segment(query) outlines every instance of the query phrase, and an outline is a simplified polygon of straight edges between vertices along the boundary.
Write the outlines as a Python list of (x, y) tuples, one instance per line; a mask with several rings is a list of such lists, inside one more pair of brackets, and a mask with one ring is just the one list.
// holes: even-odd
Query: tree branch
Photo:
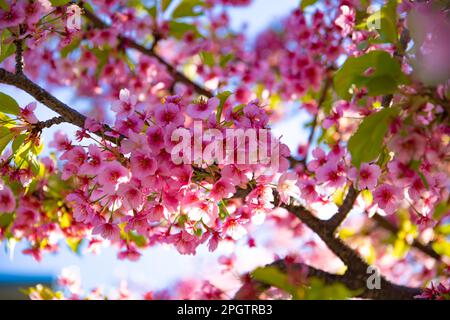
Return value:
[[(285, 209), (290, 213), (295, 215), (298, 219), (316, 233), (332, 252), (346, 265), (347, 269), (346, 273), (338, 280), (344, 283), (352, 290), (359, 289), (365, 289), (360, 297), (378, 299), (410, 299), (420, 293), (420, 288), (413, 288), (397, 285), (390, 282), (380, 275), (381, 290), (369, 290), (366, 283), (368, 275), (367, 273), (369, 266), (359, 255), (356, 251), (351, 248), (338, 237), (335, 236), (334, 232), (336, 228), (343, 220), (352, 207), (357, 195), (357, 191), (351, 187), (343, 204), (338, 211), (338, 213), (329, 220), (322, 220), (314, 216), (311, 212), (301, 205), (295, 204), (295, 200), (291, 198), (290, 204), (280, 204), (278, 193), (274, 189), (274, 205), (279, 206)], [(233, 197), (236, 198), (244, 198), (252, 191), (249, 185), (247, 189), (239, 188)]]
[(33, 125), (33, 129), (38, 131), (42, 131), (42, 129), (47, 128), (49, 128), (54, 125), (62, 123), (66, 121), (64, 117), (62, 116), (59, 116), (52, 118), (45, 121), (41, 121)]
[[(393, 284), (383, 279), (380, 282), (380, 289), (367, 289), (367, 274), (362, 277), (347, 272), (343, 275), (333, 274), (313, 267), (302, 263), (288, 263), (282, 259), (275, 261), (267, 266), (277, 267), (283, 273), (290, 271), (293, 272), (298, 272), (308, 278), (313, 277), (321, 279), (327, 284), (342, 283), (350, 290), (363, 290), (357, 297), (372, 299), (413, 299), (415, 295), (419, 295), (421, 290), (417, 288), (412, 288)], [(252, 279), (240, 288), (235, 294), (234, 299), (239, 300), (241, 299), (258, 298), (262, 292), (270, 288), (267, 284)]]
[[(436, 252), (430, 245), (426, 245), (416, 239), (413, 240), (412, 246), (426, 254), (431, 257), (439, 261), (443, 261), (441, 255)], [(399, 228), (395, 225), (383, 217), (376, 213), (373, 217), (374, 221), (376, 221), (379, 226), (389, 231), (394, 234), (396, 234), (399, 232)]]
[(15, 65), (15, 73), (18, 74), (22, 74), (23, 72), (24, 63), (23, 58), (23, 40), (21, 39), (15, 39), (14, 42), (16, 48), (15, 59), (16, 64)]
[[(183, 83), (188, 86), (192, 88), (199, 94), (203, 95), (207, 97), (212, 97), (213, 93), (186, 77), (183, 73), (179, 72), (176, 68), (158, 54), (155, 51), (155, 46), (153, 46), (149, 49), (134, 41), (133, 39), (120, 35), (118, 38), (121, 43), (128, 47), (136, 50), (147, 56), (154, 58), (161, 64), (165, 66), (168, 71), (173, 77), (174, 81)], [(80, 7), (83, 8), (84, 14), (87, 19), (90, 20), (95, 27), (101, 29), (109, 28), (109, 25), (104, 22), (97, 16), (83, 5), (83, 2), (80, 2)]]
[[(47, 91), (26, 77), (23, 73), (17, 74), (12, 73), (0, 67), (0, 83), (2, 83), (14, 86), (26, 92), (32, 96), (38, 101), (45, 105), (50, 109), (59, 114), (64, 120), (61, 119), (61, 122), (67, 122), (75, 125), (83, 129), (85, 123), (86, 117), (77, 111), (73, 109), (52, 95)], [(112, 137), (103, 134), (103, 130), (99, 132), (92, 132), (95, 134), (109, 141), (116, 143), (116, 139)], [(113, 130), (106, 125), (104, 125), (104, 131), (108, 131), (113, 132)]]
[(342, 205), (339, 208), (337, 213), (329, 219), (327, 223), (329, 228), (330, 228), (330, 232), (334, 232), (340, 225), (345, 219), (353, 207), (355, 201), (358, 195), (358, 191), (355, 189), (353, 185), (351, 185), (344, 200)]

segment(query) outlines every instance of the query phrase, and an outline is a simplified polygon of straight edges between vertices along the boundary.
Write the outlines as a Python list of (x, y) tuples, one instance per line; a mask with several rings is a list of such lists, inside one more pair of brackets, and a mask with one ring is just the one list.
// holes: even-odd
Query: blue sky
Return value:
[[(28, 256), (24, 256), (20, 252), (25, 246), (19, 242), (16, 246), (14, 255), (11, 260), (4, 243), (0, 249), (0, 274), (33, 274), (58, 275), (63, 267), (75, 265), (79, 267), (85, 288), (91, 288), (97, 285), (109, 286), (118, 284), (119, 280), (125, 278), (137, 286), (148, 288), (162, 288), (179, 278), (187, 276), (203, 275), (208, 272), (208, 265), (215, 262), (218, 256), (231, 250), (225, 248), (213, 254), (207, 252), (206, 248), (201, 248), (196, 256), (180, 256), (174, 248), (160, 247), (147, 249), (138, 262), (119, 261), (116, 257), (117, 248), (104, 248), (99, 256), (90, 254), (79, 256), (71, 253), (63, 243), (59, 253), (52, 255), (46, 254), (42, 262), (38, 263)], [(240, 29), (243, 24), (247, 24), (246, 34), (254, 36), (261, 30), (280, 19), (299, 4), (299, 0), (254, 0), (252, 5), (247, 8), (233, 8), (229, 10), (233, 28)], [(307, 133), (301, 128), (305, 120), (304, 114), (300, 113), (285, 120), (274, 128), (275, 134), (284, 136), (282, 141), (286, 143), (294, 150), (299, 141), (306, 141)], [(74, 99), (71, 91), (62, 89), (51, 92), (59, 99), (80, 110), (86, 109), (86, 102)], [(18, 90), (0, 84), (0, 90), (14, 96), (21, 106), (33, 101), (32, 97)], [(49, 141), (56, 130), (60, 129), (71, 135), (78, 129), (72, 125), (64, 124), (57, 127), (53, 127), (44, 131), (43, 136), (44, 141)], [(38, 106), (37, 115), (40, 120), (45, 120), (57, 115), (43, 106)], [(257, 250), (250, 250), (246, 248), (238, 249), (239, 254), (250, 258), (262, 254)], [(48, 153), (49, 149), (45, 147), (44, 153)]]

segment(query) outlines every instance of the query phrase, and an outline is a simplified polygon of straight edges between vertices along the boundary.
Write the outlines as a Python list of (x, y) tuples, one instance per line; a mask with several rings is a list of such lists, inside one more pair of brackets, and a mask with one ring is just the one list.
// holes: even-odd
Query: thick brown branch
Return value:
[(337, 213), (328, 220), (328, 226), (330, 230), (330, 232), (334, 232), (341, 224), (345, 219), (353, 207), (355, 201), (358, 195), (358, 193), (356, 189), (351, 185), (344, 200), (342, 205), (339, 208)]
[[(419, 289), (396, 285), (387, 281), (382, 278), (379, 289), (369, 289), (367, 285), (367, 277), (371, 274), (358, 275), (347, 272), (343, 275), (334, 274), (300, 263), (288, 263), (284, 260), (277, 260), (267, 266), (272, 266), (277, 267), (280, 271), (298, 273), (307, 278), (314, 277), (321, 279), (327, 284), (342, 283), (348, 288), (355, 291), (359, 291), (358, 297), (372, 299), (412, 299), (421, 292)], [(234, 299), (241, 299), (258, 298), (260, 294), (269, 288), (269, 285), (251, 279), (250, 282), (240, 288), (235, 294)]]
[[(149, 49), (138, 43), (132, 39), (124, 36), (118, 36), (121, 43), (128, 47), (136, 50), (147, 56), (155, 58), (159, 63), (165, 66), (168, 71), (173, 77), (174, 81), (183, 83), (188, 86), (192, 88), (199, 94), (203, 95), (207, 97), (212, 97), (213, 93), (198, 84), (186, 77), (183, 73), (179, 72), (176, 68), (155, 52), (155, 46)], [(102, 29), (110, 27), (105, 23), (91, 11), (83, 6), (82, 1), (79, 6), (84, 9), (85, 17), (90, 20), (95, 27)]]
[(53, 118), (52, 118), (45, 121), (41, 121), (33, 125), (33, 128), (38, 131), (40, 131), (45, 128), (49, 128), (54, 125), (62, 123), (66, 121), (64, 117), (62, 116), (58, 116)]
[(15, 73), (18, 74), (22, 74), (23, 72), (24, 63), (23, 58), (23, 40), (21, 39), (16, 39), (18, 40), (14, 40), (15, 48), (16, 46), (15, 60), (16, 64), (15, 65)]
[[(343, 204), (340, 209), (340, 213), (336, 214), (340, 217), (330, 221), (340, 221), (339, 224), (336, 222), (330, 223), (326, 220), (322, 220), (316, 217), (308, 210), (302, 206), (294, 203), (295, 202), (292, 198), (290, 204), (280, 204), (278, 193), (274, 190), (274, 205), (282, 207), (292, 214), (293, 214), (318, 235), (331, 251), (346, 265), (347, 269), (346, 273), (338, 280), (345, 283), (351, 289), (365, 289), (360, 297), (378, 299), (411, 299), (415, 295), (419, 294), (420, 288), (411, 288), (397, 285), (392, 283), (380, 276), (382, 289), (378, 290), (368, 290), (366, 282), (369, 275), (367, 273), (369, 266), (359, 255), (356, 251), (351, 248), (338, 237), (334, 235), (335, 226), (340, 224), (352, 207), (357, 195), (357, 191), (351, 187)], [(233, 198), (244, 198), (250, 193), (251, 189), (249, 186), (247, 189), (238, 189)]]
[(44, 89), (39, 86), (22, 74), (14, 74), (0, 67), (0, 82), (5, 84), (12, 85), (28, 93), (38, 101), (45, 105), (52, 110), (64, 117), (66, 121), (83, 128), (85, 123), (86, 117), (59, 100)]
[[(52, 95), (47, 91), (26, 77), (23, 73), (17, 74), (12, 73), (0, 67), (0, 83), (2, 83), (14, 86), (26, 92), (35, 98), (35, 99), (63, 117), (64, 121), (75, 125), (81, 128), (84, 128), (86, 117), (77, 111), (73, 109)], [(94, 132), (94, 134), (98, 135), (112, 142), (116, 142), (115, 138), (102, 134), (105, 132)], [(112, 131), (112, 129), (105, 125), (104, 127), (105, 131)]]
[[(443, 260), (442, 259), (441, 255), (436, 252), (431, 246), (427, 245), (424, 244), (416, 239), (413, 240), (412, 246), (426, 254), (431, 257), (439, 261)], [(399, 232), (399, 228), (395, 225), (383, 217), (378, 214), (374, 214), (373, 218), (377, 223), (379, 226), (389, 231), (394, 234), (396, 234)]]

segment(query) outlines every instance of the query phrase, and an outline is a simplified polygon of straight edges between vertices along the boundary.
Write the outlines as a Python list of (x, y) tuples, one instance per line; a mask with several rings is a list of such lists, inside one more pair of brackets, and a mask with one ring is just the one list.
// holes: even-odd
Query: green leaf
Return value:
[(4, 127), (0, 127), (0, 155), (6, 147), (11, 141), (14, 136), (14, 135), (8, 128)]
[(368, 30), (372, 30), (375, 29), (380, 35), (382, 42), (396, 43), (398, 39), (397, 22), (397, 0), (389, 0), (380, 10), (374, 13), (368, 17), (366, 23)]
[(227, 63), (233, 59), (234, 59), (234, 54), (232, 53), (231, 53), (221, 56), (219, 64), (221, 67), (225, 67)]
[(348, 58), (340, 69), (336, 73), (334, 77), (334, 86), (335, 90), (339, 96), (347, 100), (351, 99), (353, 92), (353, 86), (360, 88), (367, 87), (369, 96), (374, 96), (390, 94), (394, 93), (399, 85), (407, 82), (407, 77), (402, 73), (400, 63), (387, 52), (377, 50), (358, 57), (352, 57)]
[(157, 14), (157, 7), (155, 6), (151, 6), (153, 7), (145, 7), (145, 9), (151, 17), (156, 18)]
[(15, 153), (18, 151), (21, 146), (23, 146), (24, 141), (27, 136), (26, 134), (22, 134), (18, 136), (14, 139), (14, 140), (12, 144), (12, 152)]
[(205, 51), (201, 51), (199, 54), (201, 59), (203, 63), (210, 67), (212, 67), (215, 65), (215, 61), (214, 56), (211, 52)]
[(200, 36), (200, 34), (198, 31), (196, 26), (191, 24), (182, 22), (174, 21), (170, 21), (169, 24), (169, 34), (178, 39), (181, 39), (188, 31), (192, 31), (196, 37)]
[(447, 241), (443, 239), (440, 239), (432, 244), (432, 247), (438, 254), (450, 257), (450, 242)]
[(69, 54), (79, 47), (81, 40), (79, 37), (78, 39), (72, 40), (72, 42), (63, 48), (61, 49), (60, 54), (62, 58), (66, 58)]
[(9, 214), (3, 213), (4, 214), (0, 214), (0, 227), (4, 229), (5, 228), (6, 228), (12, 223), (14, 219), (14, 215), (13, 213)]
[(4, 61), (7, 58), (14, 54), (15, 50), (16, 49), (14, 44), (12, 42), (8, 43), (6, 43), (6, 39), (9, 37), (10, 33), (7, 29), (4, 29), (1, 36), (0, 58), (0, 63)]
[(220, 123), (222, 111), (225, 103), (228, 98), (232, 93), (229, 91), (225, 91), (218, 94), (217, 97), (220, 101), (220, 103), (217, 109), (216, 118), (217, 123)]
[(303, 10), (307, 7), (313, 5), (318, 1), (316, 0), (302, 0), (300, 4), (300, 8)]
[(176, 18), (189, 17), (198, 16), (203, 14), (202, 10), (201, 12), (195, 9), (204, 5), (204, 2), (201, 0), (182, 0), (182, 1), (174, 10), (171, 17)]
[(359, 167), (362, 162), (369, 162), (378, 158), (382, 150), (384, 137), (388, 129), (389, 123), (396, 117), (399, 112), (399, 108), (386, 108), (364, 118), (356, 132), (348, 141), (348, 148), (352, 157), (352, 164)]
[(314, 277), (312, 277), (309, 282), (310, 282), (306, 290), (305, 295), (305, 300), (344, 300), (356, 296), (364, 290), (351, 290), (346, 287), (343, 283), (338, 282), (330, 284), (325, 284), (324, 280)]
[(80, 252), (80, 250), (83, 239), (71, 238), (67, 238), (66, 241), (67, 244), (72, 251), (74, 253), (79, 254)]
[(70, 0), (50, 0), (50, 2), (52, 5), (52, 6), (56, 7), (58, 6), (62, 6), (72, 1)]
[(166, 10), (170, 5), (172, 1), (173, 0), (161, 0), (161, 8), (163, 12), (166, 11)]
[(8, 95), (1, 92), (0, 93), (0, 112), (3, 112), (9, 114), (15, 115), (19, 115), (20, 113), (20, 108), (16, 101), (11, 97)]
[(4, 10), (4, 11), (8, 11), (9, 9), (9, 4), (5, 1), (7, 0), (0, 0), (0, 8)]
[(252, 272), (252, 278), (258, 281), (278, 288), (292, 294), (294, 299), (297, 299), (296, 288), (293, 284), (291, 284), (287, 275), (283, 273), (277, 268), (273, 266), (269, 266), (265, 267), (260, 267)]

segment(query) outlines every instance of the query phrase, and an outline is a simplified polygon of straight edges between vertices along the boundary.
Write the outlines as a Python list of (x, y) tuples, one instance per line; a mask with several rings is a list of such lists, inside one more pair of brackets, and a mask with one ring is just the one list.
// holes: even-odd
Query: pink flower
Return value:
[(131, 184), (122, 184), (119, 189), (119, 193), (123, 198), (123, 206), (125, 209), (130, 211), (135, 210), (140, 211), (142, 208), (144, 204), (144, 197), (141, 192), (140, 190), (139, 190)]
[(317, 202), (321, 199), (315, 188), (316, 188), (317, 183), (315, 180), (309, 179), (302, 179), (298, 181), (298, 185), (300, 190), (301, 196), (307, 203), (312, 203)]
[(141, 257), (141, 253), (138, 252), (135, 247), (129, 246), (126, 247), (128, 248), (124, 251), (119, 252), (118, 255), (119, 260), (124, 260), (137, 261)]
[(16, 201), (14, 195), (9, 187), (0, 184), (0, 214), (5, 213), (9, 213), (14, 211), (16, 206)]
[(357, 168), (351, 168), (348, 173), (348, 177), (349, 177), (351, 181), (357, 184), (359, 189), (364, 189), (366, 188), (370, 190), (374, 188), (377, 184), (378, 178), (380, 175), (381, 171), (378, 165), (364, 163), (360, 165), (359, 173)]
[(121, 184), (128, 182), (130, 178), (128, 170), (118, 163), (119, 162), (114, 161), (112, 162), (108, 162), (102, 166), (101, 170), (98, 174), (98, 181), (103, 187), (103, 191), (108, 193), (112, 193), (116, 192)]
[(130, 93), (128, 89), (121, 89), (119, 95), (119, 100), (113, 102), (111, 109), (117, 113), (117, 118), (122, 118), (127, 117), (133, 114), (135, 105), (136, 105), (137, 101), (137, 100), (136, 96), (132, 95), (130, 95)]
[(172, 124), (176, 126), (180, 126), (184, 124), (184, 117), (179, 108), (176, 104), (172, 103), (166, 103), (166, 104), (158, 106), (155, 111), (156, 124), (163, 127), (167, 125)]
[(300, 191), (297, 185), (296, 186), (297, 180), (297, 176), (295, 173), (291, 172), (286, 172), (281, 175), (278, 182), (277, 190), (279, 193), (280, 198), (281, 202), (288, 204), (290, 197), (298, 197), (300, 193)]
[(309, 170), (313, 172), (314, 172), (320, 167), (326, 163), (327, 159), (325, 152), (321, 148), (317, 147), (312, 151), (312, 156), (316, 159), (311, 161), (307, 164), (308, 171)]
[(235, 187), (234, 186), (230, 181), (223, 178), (221, 178), (214, 184), (212, 190), (211, 188), (210, 197), (213, 199), (217, 201), (222, 200), (222, 199), (231, 197), (236, 191)]
[(81, 174), (95, 175), (99, 172), (103, 162), (103, 155), (102, 151), (97, 145), (91, 144), (88, 148), (89, 152), (89, 156), (88, 161), (84, 161), (81, 166), (79, 170)]
[(131, 153), (131, 152), (135, 150), (139, 150), (141, 152), (150, 152), (150, 149), (147, 142), (147, 138), (145, 135), (130, 131), (128, 134), (128, 138), (122, 141), (121, 146), (121, 151), (125, 154)]
[(42, 4), (38, 1), (30, 2), (26, 1), (29, 3), (24, 4), (24, 12), (26, 21), (28, 25), (32, 25), (37, 23), (40, 19), (45, 10), (45, 9)]
[(49, 146), (54, 148), (58, 150), (59, 151), (63, 151), (68, 150), (72, 148), (72, 145), (66, 134), (60, 130), (54, 133), (54, 140), (50, 142)]
[(25, 17), (25, 13), (23, 9), (23, 5), (17, 4), (13, 5), (12, 4), (9, 10), (9, 11), (0, 10), (0, 29), (5, 29), (9, 27), (12, 27), (20, 24), (24, 21)]
[(163, 149), (165, 145), (164, 134), (163, 130), (159, 127), (156, 127), (152, 126), (154, 127), (149, 127), (147, 130), (147, 141), (148, 145), (152, 152), (152, 153), (156, 155), (160, 153), (161, 149)]
[(34, 111), (36, 108), (36, 102), (29, 103), (26, 107), (21, 110), (21, 115), (24, 120), (31, 124), (34, 124), (38, 122), (39, 121), (36, 116), (35, 117)]
[(220, 102), (218, 98), (214, 97), (207, 100), (205, 99), (200, 99), (198, 102), (191, 104), (188, 105), (186, 111), (187, 114), (194, 119), (199, 119), (203, 120), (207, 118), (212, 112), (214, 110), (217, 108)]
[(381, 209), (387, 214), (391, 214), (396, 211), (400, 202), (403, 198), (403, 194), (401, 189), (397, 187), (387, 184), (383, 184), (379, 186), (373, 193), (374, 201), (378, 206)]
[(325, 164), (316, 170), (316, 177), (318, 183), (324, 183), (326, 186), (331, 187), (338, 188), (344, 185), (346, 181), (346, 179), (340, 167), (334, 162), (329, 161)]
[(137, 151), (139, 152), (134, 152), (131, 156), (130, 160), (131, 166), (131, 171), (134, 177), (136, 177), (142, 180), (144, 178), (155, 173), (157, 166), (156, 160), (148, 155)]
[(340, 7), (341, 15), (335, 20), (335, 24), (341, 29), (341, 35), (345, 37), (350, 34), (353, 30), (355, 23), (355, 10), (346, 5), (344, 5)]
[(116, 242), (120, 240), (120, 229), (117, 224), (105, 223), (103, 224), (98, 225), (93, 229), (92, 234), (95, 235), (100, 235), (102, 238), (107, 239), (111, 241)]
[(248, 177), (246, 176), (245, 172), (238, 169), (236, 165), (230, 164), (231, 165), (227, 165), (222, 168), (221, 173), (222, 178), (226, 179), (233, 183), (235, 185), (239, 185), (248, 181)]
[(238, 219), (230, 218), (229, 217), (225, 223), (224, 222), (223, 229), (223, 233), (224, 233), (229, 236), (234, 240), (238, 240), (240, 239), (247, 234), (247, 230), (240, 224)]

